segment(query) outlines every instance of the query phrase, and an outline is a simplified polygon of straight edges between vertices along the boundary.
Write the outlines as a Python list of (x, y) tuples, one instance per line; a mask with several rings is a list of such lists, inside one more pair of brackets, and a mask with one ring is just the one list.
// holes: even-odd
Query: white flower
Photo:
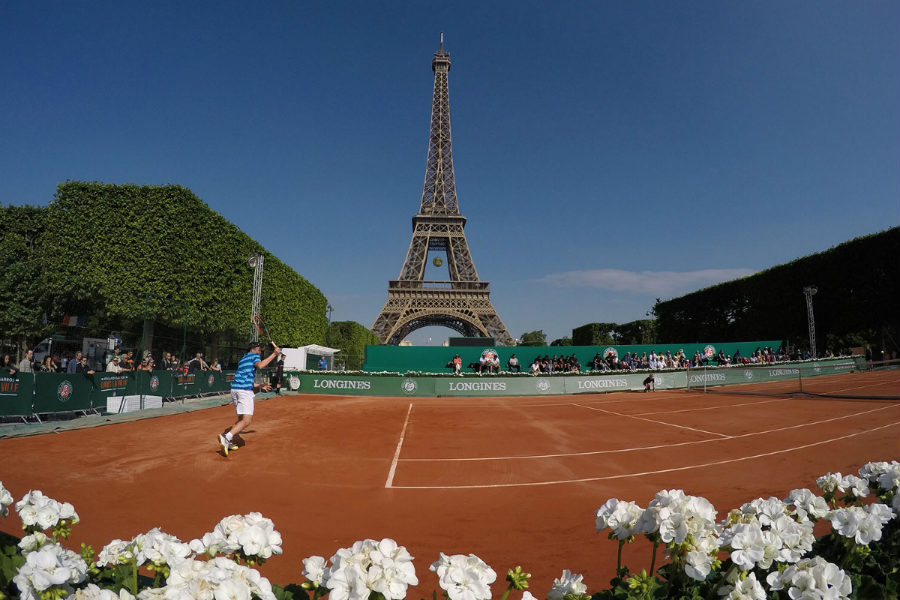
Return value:
[(785, 499), (784, 503), (793, 505), (795, 508), (794, 514), (798, 520), (804, 521), (811, 517), (814, 519), (821, 519), (827, 517), (830, 509), (826, 501), (823, 497), (815, 495), (810, 489), (796, 489), (791, 491), (789, 496)]
[(446, 591), (450, 600), (487, 600), (491, 598), (490, 586), (496, 579), (496, 574), (487, 564), (474, 554), (447, 556), (441, 552), (440, 559), (431, 565), (429, 569), (438, 574), (440, 587)]
[(191, 553), (190, 547), (173, 536), (163, 532), (158, 528), (153, 528), (147, 533), (138, 535), (132, 540), (131, 545), (138, 566), (148, 563), (158, 566), (165, 564), (171, 567), (186, 559)]
[(52, 539), (41, 532), (36, 532), (36, 533), (23, 537), (18, 544), (23, 556), (31, 552), (38, 550), (48, 544), (53, 544)]
[(818, 487), (827, 493), (844, 492), (845, 488), (841, 487), (843, 482), (843, 478), (840, 472), (834, 473), (828, 473), (817, 478), (816, 482)]
[(254, 569), (237, 564), (233, 561), (223, 557), (215, 557), (207, 561), (187, 559), (172, 568), (165, 587), (154, 590), (144, 590), (138, 596), (139, 600), (230, 600), (234, 599), (249, 600), (253, 594), (264, 600), (276, 600), (269, 581), (263, 577)]
[(134, 557), (132, 542), (115, 539), (107, 544), (100, 552), (95, 562), (95, 566), (115, 565), (132, 561)]
[(197, 554), (205, 553), (212, 557), (218, 554), (230, 555), (239, 551), (249, 558), (266, 559), (282, 553), (282, 537), (274, 528), (273, 522), (259, 513), (255, 512), (243, 516), (239, 515), (232, 515), (224, 518), (217, 524), (212, 532), (207, 533), (200, 539), (192, 540), (189, 544), (190, 549)]
[(70, 503), (60, 503), (46, 496), (38, 489), (27, 493), (15, 506), (25, 528), (38, 527), (41, 531), (55, 527), (62, 519), (76, 524), (80, 519)]
[(303, 575), (311, 582), (317, 586), (321, 585), (325, 575), (326, 560), (320, 556), (312, 556), (301, 560), (304, 565)]
[(86, 588), (78, 590), (67, 598), (67, 600), (134, 600), (134, 597), (124, 588), (117, 593), (111, 590), (99, 588), (96, 584), (89, 584)]
[(843, 476), (840, 486), (854, 496), (859, 498), (867, 496), (869, 493), (868, 480), (852, 475)]
[(786, 504), (773, 496), (768, 499), (759, 498), (741, 506), (741, 510), (744, 515), (754, 515), (762, 526), (769, 526), (771, 522), (781, 516), (788, 514), (788, 510)]
[(724, 585), (718, 589), (718, 594), (723, 597), (723, 600), (766, 600), (766, 595), (765, 590), (757, 579), (755, 573), (751, 573), (743, 579), (739, 579), (731, 585)]
[(25, 562), (14, 577), (13, 581), (20, 591), (20, 599), (25, 600), (39, 599), (42, 593), (52, 588), (61, 590), (68, 593), (74, 591), (71, 586), (80, 583), (86, 579), (87, 565), (79, 555), (56, 544), (51, 544), (29, 553), (25, 557)]
[(2, 481), (0, 481), (0, 517), (6, 517), (9, 513), (8, 506), (14, 503), (14, 499), (10, 492), (3, 486)]
[(566, 595), (573, 594), (580, 596), (586, 594), (586, 587), (582, 582), (583, 575), (578, 574), (574, 574), (567, 570), (564, 570), (559, 578), (555, 579), (551, 588), (548, 593), (547, 600), (563, 600)]
[(772, 522), (771, 533), (776, 536), (780, 543), (776, 560), (780, 562), (794, 563), (800, 560), (805, 554), (811, 550), (815, 539), (812, 521), (806, 521), (798, 522), (784, 515)]
[(598, 532), (610, 527), (615, 537), (620, 540), (624, 540), (633, 535), (641, 532), (638, 526), (643, 514), (643, 509), (633, 502), (621, 501), (614, 499), (609, 499), (603, 506), (596, 511), (595, 527)]
[(720, 544), (731, 548), (731, 556), (732, 562), (745, 571), (753, 569), (757, 563), (763, 560), (765, 555), (765, 548), (768, 542), (759, 523), (736, 523), (725, 530), (719, 540)]
[(774, 571), (767, 576), (767, 582), (771, 590), (781, 590), (787, 588), (789, 597), (793, 599), (814, 599), (819, 598), (838, 599), (849, 598), (852, 591), (852, 584), (849, 577), (839, 567), (818, 556), (809, 559), (805, 559), (787, 568), (782, 572)]

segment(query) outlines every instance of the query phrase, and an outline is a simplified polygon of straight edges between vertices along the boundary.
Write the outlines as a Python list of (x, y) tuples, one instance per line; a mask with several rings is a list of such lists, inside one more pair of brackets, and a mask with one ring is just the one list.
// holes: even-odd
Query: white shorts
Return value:
[(254, 399), (255, 395), (252, 390), (231, 389), (231, 398), (237, 415), (253, 415), (254, 411)]

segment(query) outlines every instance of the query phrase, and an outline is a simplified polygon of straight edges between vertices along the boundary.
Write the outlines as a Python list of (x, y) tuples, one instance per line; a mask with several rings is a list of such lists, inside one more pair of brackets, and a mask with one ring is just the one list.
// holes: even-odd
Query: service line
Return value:
[(717, 461), (658, 470), (572, 479), (534, 482), (491, 484), (467, 485), (406, 486), (391, 486), (395, 489), (471, 489), (542, 486), (600, 481), (638, 477), (690, 470), (717, 466), (783, 454), (826, 444), (882, 430), (888, 428), (896, 428), (896, 422), (870, 429), (838, 437), (831, 437), (817, 442), (770, 452)]

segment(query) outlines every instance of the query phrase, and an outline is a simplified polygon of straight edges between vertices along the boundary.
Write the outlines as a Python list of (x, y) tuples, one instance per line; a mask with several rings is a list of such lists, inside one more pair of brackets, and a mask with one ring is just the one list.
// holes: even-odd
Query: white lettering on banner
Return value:
[(507, 387), (505, 382), (449, 382), (449, 391), (506, 391)]
[(799, 369), (769, 369), (769, 377), (790, 376), (799, 375), (800, 372)]
[(330, 389), (356, 389), (367, 390), (371, 389), (371, 381), (344, 380), (328, 379), (323, 380), (319, 379), (315, 379), (313, 388)]
[(840, 364), (834, 365), (834, 370), (838, 370), (851, 369), (855, 366), (855, 363), (842, 363), (844, 364)]
[(720, 381), (722, 382), (726, 381), (726, 377), (724, 374), (714, 373), (709, 374), (693, 375), (690, 376), (690, 383), (698, 383), (714, 381), (716, 382)]
[(595, 379), (583, 381), (578, 381), (578, 389), (616, 388), (629, 386), (627, 380), (622, 378), (606, 378), (604, 379)]

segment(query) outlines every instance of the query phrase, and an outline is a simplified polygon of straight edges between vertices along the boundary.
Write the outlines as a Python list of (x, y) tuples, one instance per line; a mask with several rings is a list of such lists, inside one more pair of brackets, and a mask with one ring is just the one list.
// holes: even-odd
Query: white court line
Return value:
[(897, 427), (896, 422), (878, 427), (838, 437), (833, 437), (817, 442), (770, 452), (723, 460), (658, 470), (592, 477), (573, 479), (535, 482), (471, 485), (408, 486), (391, 486), (395, 489), (468, 489), (542, 486), (600, 481), (637, 477), (683, 471), (728, 464), (772, 456), (809, 448), (846, 439), (892, 427)]
[(713, 435), (719, 436), (725, 439), (730, 439), (732, 436), (715, 432), (690, 427), (641, 417), (633, 415), (624, 414), (593, 407), (576, 404), (574, 405), (591, 410), (605, 413), (621, 417), (627, 417), (662, 425)]
[(397, 446), (393, 460), (391, 464), (385, 486), (385, 488), (391, 488), (401, 450), (413, 405), (414, 404), (410, 403)]
[(776, 402), (784, 402), (790, 400), (787, 398), (779, 398), (775, 399), (756, 402), (750, 402), (735, 404), (719, 405), (707, 407), (662, 411), (643, 413), (637, 413), (631, 416), (643, 416), (659, 414), (672, 414), (686, 412), (696, 412), (706, 410), (711, 410), (725, 408), (729, 409), (732, 408), (746, 406), (752, 406)]
[[(640, 451), (662, 449), (724, 441), (724, 439), (716, 438), (637, 447), (568, 453), (561, 453), (537, 455), (520, 455), (493, 457), (409, 458), (399, 459), (399, 462), (471, 462), (542, 459), (613, 454)], [(877, 408), (832, 418), (771, 429), (734, 435), (727, 439), (737, 439), (751, 437), (817, 425), (850, 418), (884, 410), (894, 409), (893, 405)]]

